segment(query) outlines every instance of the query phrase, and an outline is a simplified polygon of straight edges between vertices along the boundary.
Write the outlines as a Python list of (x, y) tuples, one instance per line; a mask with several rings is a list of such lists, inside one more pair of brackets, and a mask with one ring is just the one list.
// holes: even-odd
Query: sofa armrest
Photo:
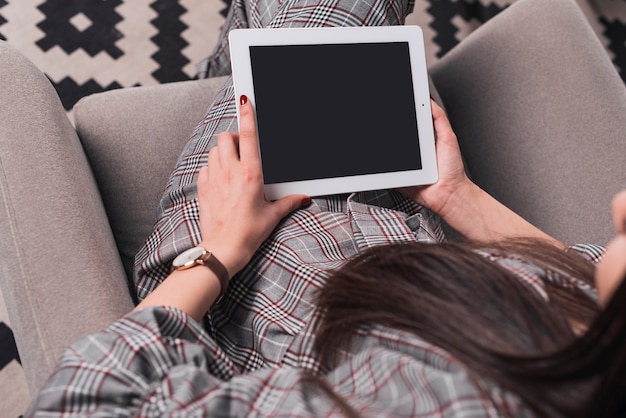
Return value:
[(227, 76), (202, 80), (186, 81), (159, 85), (120, 89), (91, 95), (80, 100), (74, 108), (76, 128), (96, 179), (127, 276), (131, 279), (136, 252), (151, 232), (155, 221), (157, 208), (164, 188), (184, 146), (198, 123), (203, 117), (217, 93), (225, 84)]
[(46, 77), (20, 53), (4, 42), (0, 43), (0, 199), (0, 282), (31, 395), (36, 393), (54, 367), (62, 351), (74, 340), (103, 327), (132, 309), (122, 266), (96, 185), (81, 146), (56, 93)]
[(626, 185), (624, 170), (626, 166), (626, 89), (610, 59), (574, 0), (520, 0), (478, 29), (431, 67), (431, 75), (444, 102), (473, 180), (499, 200), (551, 235), (567, 243), (586, 242), (605, 244), (614, 234), (610, 213), (610, 203), (613, 195)]

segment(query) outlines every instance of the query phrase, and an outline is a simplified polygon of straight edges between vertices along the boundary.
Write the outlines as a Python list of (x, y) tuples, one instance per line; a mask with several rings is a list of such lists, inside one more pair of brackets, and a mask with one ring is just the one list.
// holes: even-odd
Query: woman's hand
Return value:
[(434, 126), (437, 140), (436, 144), (437, 160), (439, 179), (436, 183), (431, 185), (403, 188), (399, 190), (408, 197), (425, 206), (444, 217), (449, 203), (457, 200), (451, 199), (452, 195), (459, 193), (465, 193), (472, 185), (465, 172), (456, 136), (443, 109), (431, 99)]
[(439, 178), (436, 184), (425, 186), (400, 189), (406, 196), (429, 208), (441, 216), (450, 226), (470, 240), (486, 242), (504, 240), (517, 237), (530, 237), (542, 239), (563, 249), (563, 244), (541, 231), (499, 202), (471, 181), (465, 172), (457, 139), (443, 110), (433, 100), (432, 104), (434, 125), (437, 137), (436, 147)]
[(198, 181), (198, 196), (200, 213), (201, 245), (212, 252), (226, 267), (231, 277), (245, 266), (262, 243), (271, 233), (281, 220), (292, 211), (310, 202), (310, 198), (304, 195), (291, 195), (274, 202), (268, 201), (264, 193), (262, 167), (260, 158), (254, 111), (246, 96), (241, 96), (240, 101), (240, 134), (225, 132), (218, 136), (217, 146), (209, 152), (208, 165), (200, 170)]

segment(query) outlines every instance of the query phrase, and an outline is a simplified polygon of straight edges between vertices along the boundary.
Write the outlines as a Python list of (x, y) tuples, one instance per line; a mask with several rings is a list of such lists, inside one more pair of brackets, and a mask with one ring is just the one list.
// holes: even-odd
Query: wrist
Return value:
[(455, 186), (445, 186), (440, 189), (437, 194), (437, 199), (434, 199), (432, 203), (425, 205), (436, 213), (442, 218), (446, 220), (455, 216), (458, 212), (466, 210), (469, 204), (475, 200), (478, 193), (482, 190), (467, 178)]
[(220, 294), (220, 299), (226, 291), (231, 276), (225, 267), (213, 252), (202, 246), (195, 246), (179, 254), (172, 262), (172, 271), (177, 272), (189, 270), (199, 266), (204, 266), (214, 274), (219, 280), (221, 289)]
[(197, 321), (201, 320), (208, 310), (218, 299), (223, 290), (220, 279), (211, 269), (201, 265), (197, 265), (192, 268), (181, 270), (175, 270), (151, 293), (134, 309), (136, 310), (151, 306), (170, 306), (182, 310), (192, 317)]

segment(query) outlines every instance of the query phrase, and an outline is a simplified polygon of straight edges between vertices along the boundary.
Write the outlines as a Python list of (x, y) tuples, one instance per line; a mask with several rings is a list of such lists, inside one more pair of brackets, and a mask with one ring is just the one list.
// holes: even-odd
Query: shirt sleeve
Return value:
[(566, 251), (578, 253), (586, 259), (595, 265), (597, 265), (601, 260), (605, 250), (605, 247), (599, 245), (593, 244), (577, 244), (567, 247)]
[(55, 370), (32, 404), (27, 416), (135, 416), (160, 416), (184, 407), (200, 394), (218, 386), (234, 375), (235, 371), (230, 361), (199, 324), (182, 312), (173, 308), (146, 308), (129, 314), (115, 322), (104, 331), (86, 337), (71, 345), (63, 354)]
[(30, 417), (127, 417), (202, 416), (221, 417), (244, 416), (296, 416), (308, 417), (341, 415), (337, 405), (320, 388), (319, 382), (309, 373), (302, 369), (290, 367), (262, 368), (249, 373), (238, 373), (223, 351), (206, 333), (201, 326), (183, 312), (170, 307), (152, 307), (130, 313), (103, 331), (84, 338), (71, 345), (63, 354), (54, 372), (37, 395), (25, 416)]
[[(477, 389), (468, 375), (437, 348), (414, 337), (405, 345), (394, 333), (392, 346), (373, 337), (358, 345), (359, 353), (343, 362), (325, 377), (336, 397), (330, 396), (313, 374), (296, 367), (262, 368), (249, 373), (238, 373), (221, 350), (197, 323), (182, 312), (173, 308), (155, 307), (132, 312), (103, 331), (81, 339), (66, 350), (51, 377), (37, 396), (25, 417), (125, 417), (202, 416), (221, 417), (244, 416), (343, 416), (337, 396), (362, 416), (497, 416), (497, 412)], [(511, 399), (511, 408), (519, 408), (519, 401)]]

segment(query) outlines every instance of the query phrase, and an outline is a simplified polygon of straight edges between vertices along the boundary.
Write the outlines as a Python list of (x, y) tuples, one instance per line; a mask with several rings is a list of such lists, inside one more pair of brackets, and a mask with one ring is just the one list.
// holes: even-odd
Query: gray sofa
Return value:
[[(77, 338), (105, 326), (134, 307), (127, 281), (134, 253), (150, 231), (161, 190), (184, 143), (226, 78), (212, 79), (118, 90), (86, 97), (75, 106), (72, 125), (50, 83), (34, 65), (5, 42), (0, 44), (0, 281), (31, 393), (42, 385), (64, 347)], [(458, 135), (470, 174), (478, 184), (545, 231), (568, 243), (583, 242), (605, 243), (612, 235), (609, 206), (612, 195), (626, 185), (626, 88), (574, 0), (521, 0), (483, 26), (430, 68), (432, 78)]]

